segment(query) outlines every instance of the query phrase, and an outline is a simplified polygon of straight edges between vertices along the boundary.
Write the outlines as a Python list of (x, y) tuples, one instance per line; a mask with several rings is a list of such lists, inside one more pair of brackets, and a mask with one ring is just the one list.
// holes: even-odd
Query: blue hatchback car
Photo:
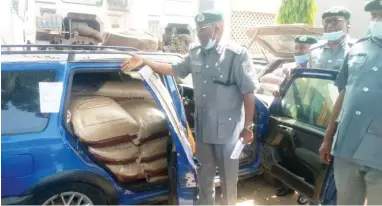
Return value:
[[(167, 154), (169, 179), (163, 182), (149, 183), (145, 182), (123, 183), (103, 164), (91, 155), (86, 147), (72, 132), (66, 120), (68, 108), (71, 101), (71, 90), (76, 79), (82, 77), (81, 81), (91, 84), (96, 80), (102, 81), (123, 78), (120, 73), (120, 63), (128, 57), (126, 51), (132, 51), (151, 59), (170, 63), (180, 60), (180, 56), (173, 54), (139, 52), (132, 48), (88, 46), (93, 50), (77, 50), (76, 46), (62, 46), (57, 50), (14, 50), (2, 52), (2, 120), (1, 158), (2, 204), (63, 204), (68, 205), (145, 204), (167, 199), (169, 204), (192, 205), (197, 204), (198, 182), (196, 171), (198, 164), (193, 155), (187, 129), (187, 122), (192, 127), (193, 90), (191, 85), (184, 84), (173, 77), (154, 74), (148, 67), (143, 67), (137, 75), (144, 83), (165, 115), (171, 135)], [(240, 178), (248, 178), (266, 171), (313, 202), (334, 204), (335, 199), (335, 190), (331, 169), (318, 161), (318, 148), (324, 133), (324, 118), (320, 112), (330, 115), (332, 105), (338, 93), (333, 84), (337, 73), (332, 71), (309, 69), (302, 69), (293, 74), (292, 78), (285, 81), (278, 96), (274, 98), (258, 95), (256, 102), (256, 141), (245, 149), (246, 157), (241, 160), (239, 174)], [(59, 91), (59, 100), (51, 103), (57, 106), (57, 112), (41, 112), (41, 101), (39, 82), (57, 83), (63, 87), (54, 91)], [(315, 108), (309, 107), (312, 95), (319, 97), (322, 102)], [(21, 48), (30, 48), (37, 46), (22, 45)], [(215, 183), (219, 185), (219, 178), (217, 174)], [(20, 48), (16, 45), (7, 48)]]

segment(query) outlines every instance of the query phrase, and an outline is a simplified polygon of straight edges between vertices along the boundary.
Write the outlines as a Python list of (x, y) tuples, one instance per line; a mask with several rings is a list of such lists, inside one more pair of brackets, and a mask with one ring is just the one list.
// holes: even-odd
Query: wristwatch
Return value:
[(253, 130), (255, 126), (255, 124), (253, 123), (250, 125), (244, 126), (244, 129), (249, 131), (253, 131)]

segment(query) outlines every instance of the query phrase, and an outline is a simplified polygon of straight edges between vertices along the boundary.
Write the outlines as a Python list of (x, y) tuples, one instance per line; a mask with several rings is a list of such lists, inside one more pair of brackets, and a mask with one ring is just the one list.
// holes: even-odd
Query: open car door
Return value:
[(184, 123), (183, 117), (179, 115), (176, 106), (180, 105), (175, 104), (169, 92), (163, 84), (161, 79), (147, 66), (142, 68), (139, 72), (146, 86), (155, 99), (158, 105), (166, 115), (173, 141), (173, 147), (171, 153), (169, 168), (169, 180), (170, 184), (169, 188), (169, 200), (171, 204), (186, 205), (194, 205), (196, 201), (197, 187), (196, 182), (197, 184), (196, 170), (197, 166), (194, 160), (191, 146), (188, 137), (187, 128)]
[(334, 184), (327, 181), (328, 177), (328, 166), (320, 161), (318, 150), (321, 144), (336, 100), (339, 93), (338, 89), (334, 84), (338, 71), (311, 69), (298, 69), (285, 84), (286, 86), (280, 90), (279, 95), (275, 98), (270, 106), (269, 133), (262, 140), (264, 144), (264, 156), (263, 165), (266, 170), (289, 187), (316, 203), (322, 202), (322, 195), (325, 189), (333, 191)]

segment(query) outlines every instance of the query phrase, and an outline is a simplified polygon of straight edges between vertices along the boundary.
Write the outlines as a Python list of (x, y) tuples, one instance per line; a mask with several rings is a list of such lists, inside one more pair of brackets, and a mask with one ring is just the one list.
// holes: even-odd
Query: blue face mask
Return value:
[(214, 30), (211, 36), (211, 37), (208, 42), (204, 47), (205, 50), (209, 50), (213, 48), (215, 46), (216, 42), (216, 37), (213, 41), (212, 39), (214, 35), (215, 31), (215, 27)]
[(294, 56), (294, 58), (296, 63), (299, 64), (303, 64), (308, 62), (310, 58), (309, 54), (304, 54), (306, 55)]
[(340, 38), (344, 36), (344, 31), (340, 30), (342, 31), (333, 32), (329, 33), (324, 33), (323, 37), (329, 41), (336, 41), (340, 39)]

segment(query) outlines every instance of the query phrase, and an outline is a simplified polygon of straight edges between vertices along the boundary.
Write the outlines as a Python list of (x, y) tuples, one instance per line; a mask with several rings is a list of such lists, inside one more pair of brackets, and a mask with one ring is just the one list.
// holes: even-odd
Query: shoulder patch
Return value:
[(368, 36), (367, 36), (363, 38), (359, 39), (355, 41), (354, 39), (353, 44), (355, 44), (366, 41), (370, 39), (371, 39), (371, 35), (370, 35)]
[(244, 70), (244, 74), (247, 76), (253, 76), (255, 72), (255, 70), (252, 65), (250, 61), (246, 61), (242, 63), (242, 66)]

